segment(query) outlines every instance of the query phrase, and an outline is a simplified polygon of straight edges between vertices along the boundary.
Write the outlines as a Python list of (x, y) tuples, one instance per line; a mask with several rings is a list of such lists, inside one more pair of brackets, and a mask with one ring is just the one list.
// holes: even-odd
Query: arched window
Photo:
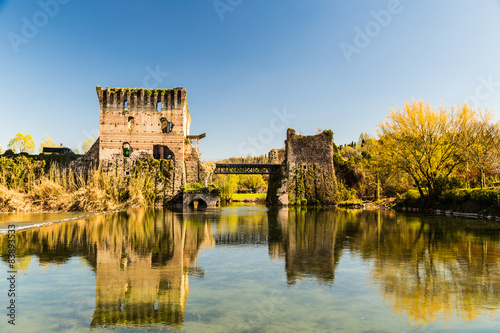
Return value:
[(157, 102), (157, 108), (156, 106), (157, 112), (161, 112), (162, 110), (162, 106), (161, 102)]
[(128, 128), (131, 132), (134, 128), (134, 117), (128, 117)]
[(124, 110), (127, 111), (128, 111), (128, 101), (124, 101)]

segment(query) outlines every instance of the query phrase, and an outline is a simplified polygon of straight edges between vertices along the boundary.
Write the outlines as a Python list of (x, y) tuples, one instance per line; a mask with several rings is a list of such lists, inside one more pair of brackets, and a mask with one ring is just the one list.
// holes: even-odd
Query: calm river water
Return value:
[[(268, 332), (500, 332), (500, 223), (375, 211), (292, 209), (278, 210), (246, 205), (201, 211), (173, 211), (165, 209), (141, 209), (93, 216), (15, 232), (15, 298), (7, 295), (11, 287), (7, 234), (0, 237), (2, 259), (0, 275), (0, 332), (74, 332), (103, 331)], [(8, 323), (8, 306), (13, 298), (15, 303), (15, 327)]]

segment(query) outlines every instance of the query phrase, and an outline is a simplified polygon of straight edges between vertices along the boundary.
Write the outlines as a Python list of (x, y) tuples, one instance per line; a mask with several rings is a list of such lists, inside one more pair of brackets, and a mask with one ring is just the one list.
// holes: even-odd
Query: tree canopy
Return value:
[(391, 109), (385, 121), (381, 122), (379, 133), (381, 144), (381, 154), (395, 166), (407, 173), (413, 180), (422, 197), (426, 196), (431, 200), (436, 198), (440, 191), (440, 182), (451, 174), (461, 162), (458, 142), (461, 123), (456, 120), (455, 112), (444, 107), (437, 109), (428, 104), (421, 101), (405, 102), (403, 109)]
[(57, 146), (53, 141), (51, 137), (47, 134), (46, 133), (44, 140), (41, 141), (39, 149), (41, 154), (41, 151), (42, 153), (44, 147), (57, 147)]
[(9, 141), (8, 148), (20, 153), (23, 152), (29, 153), (33, 153), (35, 149), (35, 144), (31, 135), (27, 134), (25, 135), (19, 132), (20, 133), (17, 133), (15, 137)]

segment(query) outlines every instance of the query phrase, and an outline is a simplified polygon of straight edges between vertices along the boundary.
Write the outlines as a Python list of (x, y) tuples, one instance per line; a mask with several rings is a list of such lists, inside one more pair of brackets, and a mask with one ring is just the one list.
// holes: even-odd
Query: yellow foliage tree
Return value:
[(33, 153), (35, 149), (35, 144), (31, 135), (27, 134), (28, 135), (25, 135), (21, 133), (17, 133), (17, 134), (14, 138), (9, 141), (8, 147), (16, 152), (20, 152)]
[(461, 130), (460, 137), (457, 141), (467, 162), (473, 167), (478, 168), (480, 175), (480, 184), (481, 188), (486, 186), (485, 172), (494, 162), (496, 149), (498, 146), (500, 133), (498, 124), (493, 123), (494, 114), (487, 109), (483, 112), (474, 110), (467, 105), (462, 105), (457, 114), (457, 119)]
[(391, 109), (385, 121), (381, 122), (378, 133), (382, 144), (380, 152), (385, 160), (407, 173), (415, 183), (422, 197), (427, 197), (430, 202), (436, 199), (441, 190), (440, 186), (442, 180), (447, 179), (450, 175), (461, 162), (459, 154), (460, 150), (457, 144), (460, 123), (455, 120), (455, 112), (442, 107), (436, 109), (427, 103), (411, 101), (405, 103), (403, 109)]
[(82, 143), (82, 154), (84, 154), (88, 151), (89, 151), (92, 146), (94, 143), (96, 139), (93, 137), (91, 137), (87, 139)]
[(57, 147), (57, 145), (56, 145), (48, 134), (46, 134), (44, 140), (41, 141), (39, 149), (41, 154), (41, 151), (42, 153), (44, 147)]

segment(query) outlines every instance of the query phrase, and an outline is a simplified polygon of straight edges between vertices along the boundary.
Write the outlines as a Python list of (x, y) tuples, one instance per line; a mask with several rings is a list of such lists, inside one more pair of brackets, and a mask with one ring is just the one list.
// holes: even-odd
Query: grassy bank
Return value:
[(53, 161), (48, 167), (45, 161), (41, 161), (22, 156), (12, 158), (0, 157), (0, 212), (32, 212), (55, 211), (106, 211), (130, 207), (147, 206), (161, 204), (170, 199), (166, 194), (164, 184), (168, 184), (172, 167), (169, 161), (147, 160), (139, 162), (128, 176), (116, 170), (105, 172), (99, 168), (91, 168), (86, 174), (78, 173)]
[(261, 203), (265, 203), (266, 195), (268, 194), (264, 193), (236, 193), (232, 195), (232, 201), (235, 202), (250, 202)]
[(500, 216), (500, 187), (487, 187), (489, 188), (459, 189), (453, 189), (444, 191), (439, 197), (437, 201), (430, 205), (426, 199), (422, 198), (417, 190), (409, 190), (399, 200), (396, 207), (408, 207), (426, 209), (430, 208), (444, 210), (451, 210), (459, 212), (480, 213)]

